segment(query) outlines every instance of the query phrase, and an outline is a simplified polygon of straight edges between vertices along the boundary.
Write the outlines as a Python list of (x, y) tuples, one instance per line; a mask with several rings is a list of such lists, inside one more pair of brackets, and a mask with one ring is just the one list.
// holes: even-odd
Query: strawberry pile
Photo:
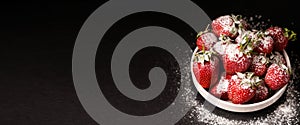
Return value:
[[(196, 43), (198, 50), (194, 56), (193, 69), (194, 74), (199, 84), (213, 95), (223, 100), (230, 100), (233, 104), (254, 103), (265, 100), (271, 96), (271, 94), (285, 86), (288, 82), (290, 78), (290, 69), (288, 69), (286, 61), (282, 54), (288, 43), (288, 41), (292, 41), (296, 40), (296, 34), (286, 28), (283, 28), (276, 26), (263, 30), (251, 29), (249, 24), (238, 15), (227, 15), (216, 18), (211, 24), (211, 30), (207, 29), (197, 35), (197, 39)], [(225, 72), (221, 73), (219, 72), (223, 67)]]

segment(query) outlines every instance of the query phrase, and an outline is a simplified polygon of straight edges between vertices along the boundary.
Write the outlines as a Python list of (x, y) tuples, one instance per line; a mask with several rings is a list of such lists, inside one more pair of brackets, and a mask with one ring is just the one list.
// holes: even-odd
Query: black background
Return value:
[[(6, 3), (1, 3), (0, 8), (0, 12), (1, 16), (0, 21), (0, 86), (0, 124), (7, 125), (22, 124), (34, 125), (42, 124), (79, 125), (86, 124), (91, 125), (98, 124), (92, 120), (84, 110), (77, 98), (72, 79), (72, 52), (76, 37), (81, 27), (84, 22), (92, 12), (104, 3), (104, 1), (93, 0), (95, 1), (77, 2), (62, 2)], [(262, 1), (244, 1), (238, 0), (234, 1), (193, 1), (206, 12), (211, 19), (227, 14), (240, 14), (248, 16), (252, 16), (257, 14), (271, 20), (272, 24), (287, 27), (300, 33), (298, 7), (296, 3), (286, 0), (282, 2)], [(287, 49), (288, 53), (292, 51), (296, 52), (299, 45), (298, 41), (290, 43)], [(182, 123), (190, 124), (187, 121), (182, 121)]]

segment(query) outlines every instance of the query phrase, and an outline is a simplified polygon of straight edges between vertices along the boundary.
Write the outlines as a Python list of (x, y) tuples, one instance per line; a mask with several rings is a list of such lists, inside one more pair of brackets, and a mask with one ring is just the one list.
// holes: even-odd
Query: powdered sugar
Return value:
[[(251, 87), (251, 84), (241, 84), (241, 88), (243, 89), (247, 89)], [(249, 80), (245, 81), (243, 82), (250, 82), (250, 80), (248, 81)], [(254, 91), (249, 91), (252, 92)], [(250, 90), (252, 90), (251, 88)]]
[(271, 20), (270, 19), (266, 19), (261, 16), (263, 15), (253, 15), (255, 16), (247, 17), (242, 18), (247, 22), (249, 23), (251, 29), (263, 30), (271, 26), (270, 24)]
[(236, 75), (234, 75), (230, 78), (233, 80), (237, 80), (238, 78), (238, 76)]
[[(263, 49), (266, 49), (273, 44), (273, 41), (273, 40), (271, 36), (267, 36), (266, 38), (265, 36), (265, 39), (261, 41), (263, 45)], [(271, 40), (272, 42), (270, 42)]]

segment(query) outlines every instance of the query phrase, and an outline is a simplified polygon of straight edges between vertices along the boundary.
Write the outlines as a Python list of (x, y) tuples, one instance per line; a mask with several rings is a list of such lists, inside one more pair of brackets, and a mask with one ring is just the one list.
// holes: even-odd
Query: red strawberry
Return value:
[(250, 67), (251, 68), (249, 68), (252, 73), (253, 71), (255, 75), (258, 76), (262, 76), (266, 73), (267, 69), (267, 64), (268, 62), (265, 56), (261, 55), (255, 55), (254, 54), (252, 63)]
[(265, 53), (270, 54), (272, 52), (273, 48), (273, 46), (274, 42), (272, 37), (268, 36), (264, 36), (257, 38), (257, 42), (256, 40), (257, 43), (255, 48), (254, 49), (256, 52), (261, 53)]
[(210, 89), (210, 93), (215, 96), (215, 97), (220, 98), (223, 100), (228, 100), (228, 92), (227, 94), (229, 81), (231, 79), (231, 75), (230, 75), (223, 73), (223, 75), (221, 77), (219, 82), (214, 86)]
[(269, 94), (268, 89), (262, 81), (261, 84), (257, 86), (257, 89), (255, 95), (250, 101), (250, 102), (254, 103), (262, 101), (268, 98)]
[(224, 68), (226, 72), (226, 73), (231, 74), (235, 74), (237, 72), (244, 72), (250, 67), (252, 60), (251, 56), (247, 55), (240, 51), (240, 46), (239, 46), (236, 44), (231, 44), (226, 47), (225, 54), (223, 56), (223, 62)]
[(273, 90), (277, 90), (281, 88), (287, 84), (288, 84), (288, 82), (290, 78), (289, 71), (288, 73), (288, 68), (283, 64), (275, 64), (275, 63), (271, 65), (268, 69), (265, 77), (265, 81), (268, 87)]
[(274, 50), (277, 51), (283, 51), (287, 45), (289, 38), (284, 35), (285, 33), (283, 29), (279, 27), (275, 26), (276, 27), (271, 27), (266, 30), (266, 34), (270, 35), (273, 38), (274, 42)]
[(227, 15), (219, 17), (217, 19), (213, 20), (212, 24), (211, 24), (213, 32), (218, 36), (219, 36), (223, 35), (228, 36), (232, 38), (235, 38), (238, 34), (238, 30), (235, 26), (235, 24), (234, 20), (231, 16)]
[(197, 40), (196, 45), (197, 45), (199, 50), (202, 50), (204, 48), (205, 50), (209, 50), (213, 45), (215, 43), (219, 40), (218, 39), (213, 33), (209, 32), (200, 32), (198, 36), (197, 35)]
[(227, 36), (231, 38), (233, 38), (237, 37), (239, 31), (242, 31), (248, 29), (249, 27), (248, 23), (243, 19), (242, 19), (241, 15), (236, 15), (228, 16), (230, 15), (227, 15), (219, 17), (217, 19), (213, 20), (212, 25), (213, 32), (219, 36)]
[(209, 88), (217, 82), (219, 75), (218, 77), (219, 71), (219, 59), (215, 56), (213, 56), (211, 52), (207, 51), (206, 50), (203, 54), (203, 51), (199, 51), (201, 52), (196, 53), (194, 60), (193, 69), (193, 71), (197, 80), (203, 88)]
[(261, 81), (258, 76), (254, 76), (253, 77), (254, 73), (247, 73), (243, 74), (241, 73), (237, 73), (237, 75), (234, 75), (232, 76), (228, 86), (228, 98), (235, 104), (240, 104), (245, 103), (249, 101), (255, 96), (256, 90), (255, 84), (260, 83)]

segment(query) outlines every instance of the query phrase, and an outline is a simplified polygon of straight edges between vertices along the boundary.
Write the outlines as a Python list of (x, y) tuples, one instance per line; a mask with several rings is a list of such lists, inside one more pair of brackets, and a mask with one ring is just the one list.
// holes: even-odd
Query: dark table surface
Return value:
[[(0, 67), (0, 125), (15, 125), (19, 124), (38, 125), (42, 124), (45, 125), (80, 125), (84, 124), (91, 125), (97, 124), (85, 111), (77, 97), (72, 78), (72, 56), (74, 44), (79, 31), (82, 25), (92, 12), (104, 3), (104, 1), (95, 1), (85, 2), (68, 2), (4, 3), (0, 5), (1, 21), (1, 35), (0, 54), (1, 58)], [(299, 72), (300, 68), (298, 47), (300, 43), (297, 41), (289, 44), (286, 50), (290, 56), (291, 62), (294, 69), (293, 82), (285, 93), (277, 102), (266, 109), (251, 113), (233, 113), (216, 108), (214, 111), (203, 116), (203, 108), (201, 107), (204, 100), (199, 94), (197, 97), (197, 105), (192, 108), (177, 124), (191, 124), (214, 123), (219, 120), (229, 123), (253, 123), (266, 120), (271, 120), (284, 123), (299, 124), (299, 103), (300, 97)], [(299, 15), (297, 13), (299, 7), (291, 1), (285, 1), (281, 3), (274, 3), (270, 1), (259, 1), (245, 2), (241, 1), (219, 2), (204, 2), (196, 1), (195, 3), (203, 9), (211, 19), (227, 14), (241, 14), (247, 16), (261, 15), (266, 19), (270, 19), (272, 24), (290, 28), (300, 33)], [(159, 59), (159, 63), (147, 66), (158, 65), (164, 67), (164, 62), (169, 61), (168, 54), (163, 54), (159, 50), (153, 53), (148, 50), (144, 50), (144, 54), (149, 54), (148, 56), (153, 58), (140, 59), (144, 57), (142, 54), (136, 58), (137, 65), (153, 61)], [(197, 32), (188, 30), (182, 30), (183, 34), (188, 34), (190, 38), (187, 39), (191, 47), (195, 49), (194, 38)], [(175, 69), (169, 68), (165, 69), (171, 74), (169, 79), (178, 80), (176, 74), (171, 75)], [(140, 75), (139, 72), (133, 70), (133, 75)], [(170, 95), (165, 100), (166, 102), (175, 95)], [(285, 106), (287, 110), (279, 110), (279, 108)], [(170, 85), (169, 87), (176, 89), (176, 85)], [(221, 4), (220, 8), (214, 4)], [(165, 104), (157, 104), (158, 107)], [(149, 16), (149, 20), (154, 19)], [(168, 84), (173, 84), (170, 80)], [(143, 22), (147, 23), (146, 18)], [(143, 76), (140, 78), (147, 78)], [(291, 109), (296, 111), (289, 111)]]

